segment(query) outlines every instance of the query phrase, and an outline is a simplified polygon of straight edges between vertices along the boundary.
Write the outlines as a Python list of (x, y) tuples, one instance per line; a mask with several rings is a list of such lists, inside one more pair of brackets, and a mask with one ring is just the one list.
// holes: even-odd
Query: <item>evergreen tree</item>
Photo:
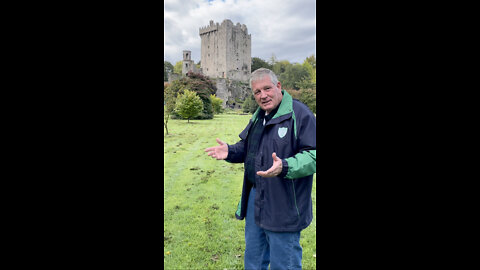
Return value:
[(251, 68), (251, 72), (253, 72), (258, 69), (261, 68), (266, 68), (272, 70), (273, 66), (268, 63), (260, 58), (256, 57), (253, 57), (252, 59)]
[(177, 98), (175, 110), (180, 116), (188, 120), (188, 124), (190, 119), (198, 115), (203, 109), (203, 103), (196, 93), (187, 89), (185, 89), (183, 94), (179, 95)]

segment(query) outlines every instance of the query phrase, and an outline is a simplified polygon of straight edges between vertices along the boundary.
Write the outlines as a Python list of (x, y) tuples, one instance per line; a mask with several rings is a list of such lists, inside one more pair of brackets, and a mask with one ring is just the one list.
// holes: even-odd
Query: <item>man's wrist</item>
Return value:
[(288, 161), (287, 163), (286, 159), (282, 159), (281, 162), (282, 160), (282, 170), (280, 174), (277, 176), (281, 177), (285, 177), (287, 175), (288, 171)]

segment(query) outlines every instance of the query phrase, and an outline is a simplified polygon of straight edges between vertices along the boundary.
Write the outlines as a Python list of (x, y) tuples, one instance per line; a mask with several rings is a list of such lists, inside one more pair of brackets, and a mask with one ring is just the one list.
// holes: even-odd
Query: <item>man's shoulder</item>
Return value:
[(299, 100), (297, 99), (292, 99), (292, 103), (293, 109), (296, 115), (297, 114), (306, 114), (314, 116), (313, 115), (313, 114), (309, 108), (309, 107)]

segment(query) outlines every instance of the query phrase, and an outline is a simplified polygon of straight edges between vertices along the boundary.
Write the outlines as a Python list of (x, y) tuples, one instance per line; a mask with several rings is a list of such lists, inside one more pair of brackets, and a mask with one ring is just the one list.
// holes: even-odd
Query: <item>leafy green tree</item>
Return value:
[(166, 134), (168, 135), (168, 122), (170, 117), (174, 111), (176, 103), (176, 99), (175, 94), (173, 90), (170, 86), (166, 86), (168, 87), (164, 87), (164, 126), (166, 130)]
[(297, 99), (309, 107), (310, 110), (314, 113), (316, 113), (316, 89), (305, 89), (297, 90), (292, 89), (288, 90), (285, 90), (293, 97), (291, 98)]
[(183, 61), (178, 61), (175, 65), (173, 71), (174, 69), (174, 73), (181, 75), (182, 73), (182, 69)]
[(272, 70), (272, 68), (273, 66), (268, 63), (260, 58), (256, 57), (253, 57), (252, 60), (251, 66), (251, 70), (252, 72), (260, 68), (266, 68)]
[(210, 95), (211, 102), (213, 109), (213, 110), (215, 114), (219, 114), (223, 112), (223, 110), (222, 106), (223, 100), (215, 96), (217, 95), (214, 94), (212, 95)]
[(316, 68), (316, 60), (315, 55), (312, 54), (311, 56), (307, 57), (305, 61), (307, 61), (315, 70)]
[(301, 94), (300, 101), (302, 102), (309, 107), (312, 112), (316, 114), (316, 91), (317, 90), (309, 88), (311, 89), (303, 89), (301, 90)]
[(273, 67), (273, 72), (277, 75), (278, 79), (287, 69), (287, 67), (292, 65), (289, 61), (285, 60), (281, 60), (283, 61), (278, 61), (273, 64), (272, 69)]
[(199, 96), (193, 91), (189, 91), (188, 89), (185, 89), (183, 94), (182, 94), (177, 97), (175, 110), (183, 118), (188, 120), (188, 124), (190, 119), (198, 115), (203, 109), (203, 103)]
[(314, 88), (316, 84), (310, 79), (306, 77), (303, 78), (294, 85), (299, 89), (310, 89)]
[(296, 63), (298, 64), (292, 64), (287, 66), (285, 70), (285, 72), (280, 75), (280, 80), (282, 84), (282, 88), (283, 87), (287, 89), (294, 89), (298, 90), (300, 89), (297, 85), (297, 83), (305, 79), (306, 78), (307, 80), (311, 80), (310, 75), (307, 70), (303, 65)]
[(213, 107), (211, 102), (210, 95), (215, 94), (217, 89), (216, 88), (216, 84), (208, 77), (198, 73), (194, 73), (190, 71), (187, 74), (187, 86), (189, 90), (195, 91), (204, 103), (204, 109), (195, 119), (213, 119)]
[[(172, 90), (175, 94), (175, 96), (181, 95), (186, 88), (197, 93), (198, 96), (200, 97), (204, 104), (204, 108), (202, 112), (193, 119), (213, 119), (213, 109), (211, 101), (210, 96), (211, 95), (216, 93), (216, 87), (215, 83), (206, 76), (192, 72), (188, 72), (186, 77), (183, 77), (178, 80), (173, 81), (171, 85)], [(177, 118), (181, 116), (175, 112), (172, 114), (172, 118)]]
[(164, 81), (168, 81), (168, 74), (169, 72), (173, 72), (174, 69), (173, 65), (169, 62), (168, 61), (164, 61)]
[(253, 95), (249, 95), (246, 99), (243, 105), (242, 111), (245, 113), (249, 113), (253, 114), (257, 109), (259, 107), (256, 101), (255, 100)]
[(307, 71), (309, 73), (310, 77), (310, 81), (315, 84), (316, 84), (316, 68), (313, 67), (309, 61), (306, 60), (309, 58), (307, 58), (302, 65)]

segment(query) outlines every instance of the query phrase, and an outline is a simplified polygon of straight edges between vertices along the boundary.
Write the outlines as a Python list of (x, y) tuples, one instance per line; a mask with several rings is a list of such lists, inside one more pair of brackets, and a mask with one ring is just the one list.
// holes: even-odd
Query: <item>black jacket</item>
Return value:
[[(292, 98), (286, 91), (282, 90), (283, 97), (277, 112), (267, 124), (261, 137), (255, 163), (255, 171), (267, 171), (273, 164), (272, 152), (275, 152), (278, 157), (282, 159), (282, 174), (272, 178), (266, 178), (256, 175), (255, 221), (258, 226), (267, 230), (280, 232), (285, 231), (299, 231), (307, 227), (312, 222), (312, 203), (311, 196), (313, 175), (316, 171), (316, 118), (306, 105)], [(248, 136), (248, 131), (257, 119), (260, 108), (258, 108), (247, 126), (239, 135), (241, 141), (233, 145), (228, 145), (228, 156), (226, 161), (234, 163), (241, 163), (245, 161)], [(252, 185), (244, 175), (242, 195), (235, 214), (236, 218), (242, 220), (246, 216), (247, 202)]]

